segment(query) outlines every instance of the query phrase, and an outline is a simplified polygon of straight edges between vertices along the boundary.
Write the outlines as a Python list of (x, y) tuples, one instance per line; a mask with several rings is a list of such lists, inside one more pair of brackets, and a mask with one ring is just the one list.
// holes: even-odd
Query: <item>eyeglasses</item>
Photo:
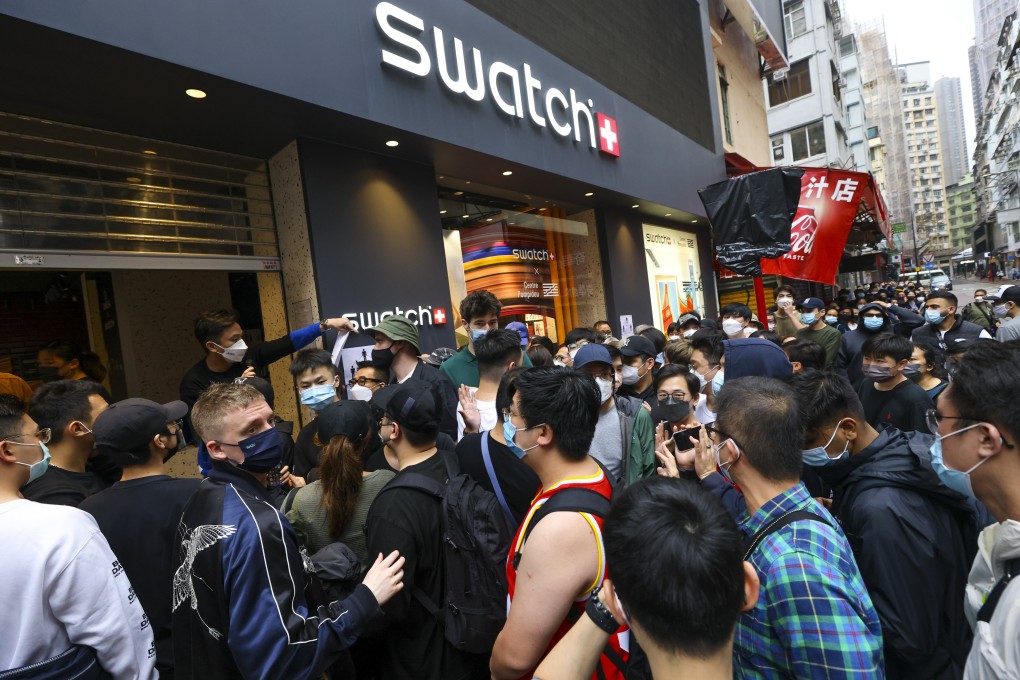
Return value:
[(357, 378), (353, 378), (347, 381), (347, 385), (352, 387), (356, 384), (364, 387), (368, 383), (375, 383), (379, 384), (385, 382), (382, 380), (370, 378), (363, 376)]
[(567, 345), (568, 350), (574, 350), (589, 344), (589, 341), (585, 340), (580, 340), (579, 342), (573, 343)]
[(684, 391), (679, 391), (670, 392), (660, 391), (656, 393), (656, 396), (659, 401), (664, 401), (669, 398), (672, 398), (676, 401), (686, 401), (687, 395)]
[(37, 443), (46, 444), (51, 440), (51, 428), (44, 428), (33, 434), (28, 434), (12, 435), (3, 439), (2, 441), (8, 441), (17, 445), (36, 445), (30, 443), (15, 441), (16, 440), (27, 437), (34, 437), (37, 439)]
[(967, 418), (946, 416), (940, 413), (935, 409), (928, 409), (926, 412), (926, 424), (930, 432), (937, 435), (940, 423), (943, 419), (960, 420), (972, 420)]
[(705, 430), (711, 435), (717, 435), (719, 439), (719, 443), (725, 442), (727, 440), (732, 440), (742, 452), (746, 448), (732, 436), (715, 427), (714, 425), (710, 424), (704, 426)]

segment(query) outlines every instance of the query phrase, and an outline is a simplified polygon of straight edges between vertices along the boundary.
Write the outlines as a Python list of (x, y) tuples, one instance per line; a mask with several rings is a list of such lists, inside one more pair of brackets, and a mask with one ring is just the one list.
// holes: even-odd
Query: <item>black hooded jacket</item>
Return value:
[(971, 564), (976, 552), (979, 523), (974, 505), (967, 498), (942, 485), (931, 467), (929, 448), (935, 439), (929, 433), (904, 433), (893, 428), (882, 431), (871, 445), (849, 457), (814, 469), (833, 489), (832, 514), (838, 519), (849, 542), (882, 625), (887, 678), (960, 679), (971, 647), (972, 634), (963, 610), (965, 588)]
[(867, 330), (862, 316), (858, 316), (858, 327), (854, 330), (841, 335), (841, 343), (836, 360), (836, 369), (843, 372), (856, 390), (863, 380), (863, 369), (862, 348), (868, 338), (881, 333), (890, 332), (909, 337), (912, 330), (924, 324), (924, 319), (910, 310), (892, 305), (887, 309), (876, 303), (868, 303), (860, 307), (859, 314), (871, 309), (877, 309), (883, 314), (884, 320), (883, 326), (876, 330)]

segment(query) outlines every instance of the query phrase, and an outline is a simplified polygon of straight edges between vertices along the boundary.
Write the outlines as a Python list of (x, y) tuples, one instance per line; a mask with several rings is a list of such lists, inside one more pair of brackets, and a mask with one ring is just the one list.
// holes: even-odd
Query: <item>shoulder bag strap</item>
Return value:
[(988, 596), (985, 602), (979, 611), (977, 617), (977, 621), (990, 622), (993, 614), (1001, 599), (1003, 592), (1014, 577), (1020, 570), (1020, 559), (1008, 561), (1005, 566), (1005, 572), (1003, 576), (996, 584)]
[(832, 526), (830, 522), (824, 518), (810, 511), (797, 509), (786, 513), (761, 529), (753, 535), (750, 540), (746, 542), (747, 548), (745, 553), (744, 560), (748, 559), (767, 536), (794, 522), (802, 520), (808, 520), (817, 521)]
[(506, 514), (511, 524), (515, 523), (514, 517), (508, 505), (495, 472), (489, 448), (489, 432), (482, 432), (481, 439), (481, 449), (484, 463), (489, 479), (500, 505)]

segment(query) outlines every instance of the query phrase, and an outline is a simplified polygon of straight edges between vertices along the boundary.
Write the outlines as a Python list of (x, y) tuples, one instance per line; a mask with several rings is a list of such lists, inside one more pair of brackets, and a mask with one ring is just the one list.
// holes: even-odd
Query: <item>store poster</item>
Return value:
[(705, 311), (704, 290), (700, 266), (697, 238), (694, 234), (668, 228), (643, 225), (643, 236), (650, 290), (650, 295), (655, 312), (654, 325), (665, 333), (670, 324), (676, 321), (684, 314), (695, 311), (702, 315)]

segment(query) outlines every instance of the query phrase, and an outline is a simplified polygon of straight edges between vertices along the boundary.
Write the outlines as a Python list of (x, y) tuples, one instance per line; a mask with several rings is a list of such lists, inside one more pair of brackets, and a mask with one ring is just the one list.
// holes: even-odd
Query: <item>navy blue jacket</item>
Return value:
[(221, 461), (214, 461), (212, 469), (188, 502), (181, 520), (174, 581), (173, 626), (176, 679), (247, 678), (300, 680), (319, 677), (327, 667), (340, 660), (370, 619), (382, 613), (374, 596), (366, 586), (360, 585), (348, 599), (315, 608), (306, 592), (310, 563), (300, 549), (294, 530), (253, 476)]

